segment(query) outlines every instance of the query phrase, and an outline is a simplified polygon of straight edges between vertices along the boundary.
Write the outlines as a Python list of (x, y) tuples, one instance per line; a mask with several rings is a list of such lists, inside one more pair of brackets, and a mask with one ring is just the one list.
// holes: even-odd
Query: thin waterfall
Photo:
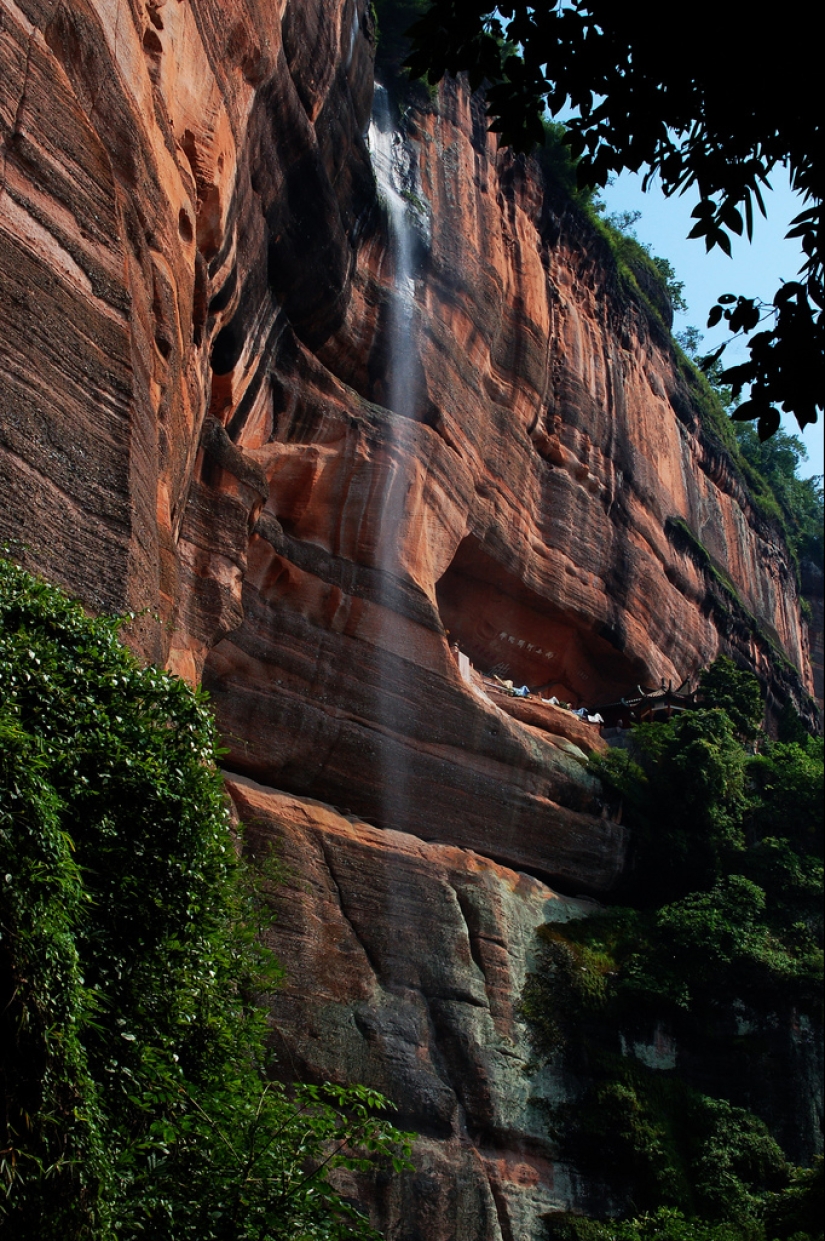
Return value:
[(411, 175), (411, 157), (402, 135), (393, 125), (390, 102), (387, 90), (376, 82), (372, 118), (368, 133), (370, 156), (380, 195), (387, 211), (394, 275), (389, 316), (386, 406), (395, 413), (407, 417), (415, 417), (416, 401), (413, 339), (415, 286), (412, 264), (415, 233), (405, 192), (409, 194), (408, 186)]
[(405, 702), (399, 627), (395, 597), (403, 571), (398, 553), (408, 519), (407, 502), (410, 465), (402, 424), (415, 417), (417, 408), (415, 331), (416, 323), (413, 263), (415, 233), (405, 192), (410, 183), (412, 158), (403, 136), (393, 124), (389, 97), (385, 88), (376, 82), (372, 118), (368, 133), (370, 156), (381, 201), (386, 211), (393, 276), (386, 322), (386, 357), (382, 401), (388, 412), (383, 450), (381, 518), (376, 550), (376, 566), (382, 574), (382, 620), (377, 646), (377, 691), (376, 718), (381, 731), (376, 775), (379, 782), (380, 815), (384, 826), (405, 827), (410, 762), (403, 720), (410, 706)]

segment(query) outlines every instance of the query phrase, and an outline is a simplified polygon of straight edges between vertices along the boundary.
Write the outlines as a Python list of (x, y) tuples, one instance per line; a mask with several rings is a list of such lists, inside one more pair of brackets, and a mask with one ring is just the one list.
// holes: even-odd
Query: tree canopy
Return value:
[[(749, 398), (732, 413), (736, 420), (756, 421), (761, 440), (770, 437), (780, 425), (779, 407), (795, 416), (801, 428), (814, 421), (823, 405), (823, 345), (825, 341), (825, 287), (823, 283), (823, 174), (818, 43), (804, 8), (784, 15), (782, 21), (763, 21), (741, 0), (721, 6), (703, 0), (664, 29), (661, 6), (650, 0), (620, 6), (609, 0), (506, 0), (493, 8), (487, 0), (434, 0), (410, 28), (411, 51), (406, 62), (412, 74), (436, 82), (445, 74), (467, 73), (473, 89), (484, 86), (491, 125), (505, 143), (521, 151), (543, 141), (543, 116), (576, 113), (565, 122), (581, 185), (604, 186), (613, 173), (645, 170), (645, 185), (656, 176), (666, 196), (691, 191), (698, 195), (691, 234), (731, 254), (731, 234), (752, 236), (755, 208), (765, 213), (763, 191), (774, 168), (785, 167), (804, 209), (790, 223), (788, 236), (799, 240), (803, 262), (797, 277), (782, 284), (770, 305), (732, 293), (722, 294), (709, 314), (709, 326), (724, 320), (734, 334), (750, 333), (750, 360), (724, 372), (736, 395), (750, 384)], [(723, 347), (707, 359), (709, 365), (722, 354)]]

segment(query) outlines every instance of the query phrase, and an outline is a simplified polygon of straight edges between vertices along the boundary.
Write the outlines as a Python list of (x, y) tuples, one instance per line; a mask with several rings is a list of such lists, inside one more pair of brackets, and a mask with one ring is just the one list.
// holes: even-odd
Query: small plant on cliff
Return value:
[(799, 477), (799, 469), (807, 459), (807, 450), (799, 437), (778, 430), (769, 440), (762, 442), (751, 423), (736, 423), (736, 433), (741, 453), (747, 462), (765, 479), (782, 511), (788, 531), (789, 542), (800, 559), (808, 559), (823, 568), (823, 520), (825, 513), (822, 476), (806, 478)]
[(678, 280), (675, 270), (668, 259), (653, 254), (649, 245), (638, 238), (634, 226), (641, 217), (641, 211), (623, 211), (606, 216), (602, 223), (606, 229), (617, 258), (629, 269), (638, 283), (639, 273), (644, 272), (643, 284), (658, 283), (667, 298), (672, 311), (686, 312), (688, 308), (684, 298), (684, 282)]
[(810, 1204), (821, 1190), (821, 1174), (792, 1168), (781, 1149), (804, 1129), (801, 1083), (776, 1090), (777, 1074), (797, 1063), (799, 1041), (821, 1038), (822, 940), (822, 739), (763, 744), (760, 754), (749, 754), (739, 739), (750, 735), (762, 705), (754, 683), (727, 663), (718, 664), (702, 681), (706, 694), (727, 702), (737, 724), (720, 708), (697, 710), (665, 725), (635, 728), (633, 753), (615, 750), (595, 762), (609, 795), (622, 798), (632, 837), (632, 863), (615, 905), (583, 920), (541, 928), (538, 967), (528, 981), (523, 1004), (540, 1055), (563, 1065), (576, 1093), (567, 1102), (550, 1108), (548, 1120), (561, 1152), (590, 1181), (593, 1214), (624, 1205), (622, 1222), (566, 1216), (553, 1219), (550, 1233), (558, 1241), (774, 1241), (817, 1237)]
[(142, 667), (118, 641), (118, 620), (89, 618), (60, 592), (0, 560), (0, 1088), (3, 1107), (0, 1140), (0, 1228), (18, 1241), (131, 1239), (312, 1238), (375, 1237), (363, 1216), (333, 1190), (327, 1175), (335, 1166), (358, 1167), (374, 1155), (406, 1167), (410, 1139), (385, 1121), (386, 1099), (362, 1087), (288, 1087), (267, 1080), (267, 1024), (257, 998), (277, 985), (281, 971), (258, 937), (260, 910), (237, 855), (215, 759), (218, 752), (214, 723), (201, 695), (155, 667)]

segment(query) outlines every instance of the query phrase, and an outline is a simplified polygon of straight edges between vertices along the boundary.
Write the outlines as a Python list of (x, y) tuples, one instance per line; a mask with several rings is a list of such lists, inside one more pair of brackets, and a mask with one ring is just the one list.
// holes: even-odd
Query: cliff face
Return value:
[(370, 1196), (375, 1222), (392, 1236), (463, 1241), (497, 1241), (541, 1235), (539, 1217), (573, 1198), (567, 1169), (554, 1163), (539, 1100), (564, 1096), (561, 1075), (526, 1073), (531, 1051), (517, 1008), (536, 926), (582, 916), (593, 905), (556, 894), (538, 880), (498, 866), (473, 851), (429, 843), (407, 833), (380, 830), (311, 800), (274, 792), (242, 778), (230, 777), (227, 786), (240, 817), (251, 824), (249, 843), (254, 851), (266, 850), (274, 837), (288, 878), (275, 894), (277, 918), (271, 941), (287, 969), (287, 984), (272, 1000), (278, 1056), (294, 1075), (366, 1081), (399, 1102), (398, 1123), (417, 1132), (414, 1176), (379, 1179)]
[[(241, 298), (257, 307), (243, 353), (262, 353), (277, 313), (267, 280), (267, 249), (271, 250), (272, 285), (296, 323), (310, 312), (334, 318), (348, 277), (346, 213), (353, 211), (351, 181), (370, 179), (362, 142), (356, 160), (347, 158), (372, 94), (369, 46), (357, 38), (345, 67), (354, 18), (353, 4), (221, 3), (22, 3), (3, 3), (0, 30), (2, 171), (2, 485), (9, 499), (2, 534), (24, 540), (33, 563), (97, 607), (147, 607), (158, 612), (163, 626), (143, 625), (146, 653), (164, 658), (188, 573), (200, 574), (180, 539), (203, 423), (217, 384), (209, 359), (216, 335)], [(331, 239), (324, 249), (294, 216), (302, 201), (314, 204)], [(315, 131), (316, 123), (342, 164), (337, 201)], [(294, 58), (308, 55), (314, 70), (293, 78)]]
[[(504, 709), (449, 649), (454, 641), (477, 668), (589, 706), (660, 678), (681, 682), (725, 650), (755, 669), (775, 697), (812, 686), (787, 549), (751, 501), (657, 315), (622, 280), (607, 245), (531, 164), (496, 151), (478, 107), (457, 84), (397, 120), (382, 99), (367, 143), (373, 96), (371, 18), (361, 0), (158, 0), (143, 7), (122, 0), (0, 1), (0, 487), (0, 537), (19, 541), (25, 561), (97, 609), (149, 609), (130, 629), (136, 647), (209, 688), (229, 750), (228, 767), (271, 791), (237, 780), (229, 786), (241, 816), (282, 839), (297, 878), (275, 941), (294, 975), (274, 1014), (284, 1062), (307, 1074), (361, 1077), (397, 1096), (409, 1124), (425, 1134), (415, 1183), (375, 1190), (376, 1216), (406, 1238), (529, 1236), (542, 1212), (571, 1199), (527, 1104), (524, 1034), (513, 1012), (535, 924), (574, 906), (543, 885), (551, 880), (572, 893), (608, 890), (622, 865), (625, 838), (582, 765), (588, 728), (548, 708)], [(342, 808), (343, 815), (300, 801), (309, 796)]]
[(825, 707), (825, 655), (823, 649), (823, 636), (825, 629), (825, 618), (823, 614), (823, 571), (813, 562), (805, 559), (801, 566), (801, 584), (803, 597), (807, 602), (811, 613), (808, 621), (809, 655), (814, 685), (813, 694), (821, 712)]

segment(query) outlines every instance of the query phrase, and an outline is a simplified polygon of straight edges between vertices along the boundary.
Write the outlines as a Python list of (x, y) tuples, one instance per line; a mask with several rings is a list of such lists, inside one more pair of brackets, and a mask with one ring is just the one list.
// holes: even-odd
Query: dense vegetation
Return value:
[[(742, 421), (737, 418), (738, 401), (733, 397), (731, 388), (723, 381), (721, 363), (717, 362), (707, 370), (707, 379), (721, 407), (732, 416), (735, 441), (731, 446), (741, 465), (751, 492), (758, 501), (767, 502), (784, 527), (788, 544), (798, 561), (808, 560), (823, 568), (823, 524), (825, 520), (825, 496), (822, 476), (801, 478), (800, 471), (808, 456), (807, 449), (800, 438), (780, 430), (767, 440), (762, 440), (749, 420)], [(687, 357), (697, 364), (701, 361), (702, 334), (696, 327), (689, 327), (676, 334), (675, 339)]]
[(218, 772), (215, 728), (203, 698), (161, 670), (141, 667), (118, 641), (118, 620), (88, 618), (78, 605), (4, 560), (0, 562), (0, 1088), (0, 1230), (17, 1241), (100, 1241), (146, 1237), (161, 1241), (375, 1237), (360, 1213), (335, 1193), (326, 1174), (337, 1165), (361, 1166), (365, 1153), (405, 1166), (410, 1141), (385, 1121), (387, 1102), (364, 1087), (301, 1086), (290, 1089), (269, 1077), (266, 1019), (257, 999), (279, 982), (278, 965), (260, 945), (259, 925), (266, 912), (267, 869), (254, 885), (237, 855)]
[(815, 1137), (804, 1073), (816, 1072), (815, 1047), (821, 1043), (823, 746), (787, 720), (787, 740), (756, 744), (762, 707), (756, 679), (721, 659), (702, 680), (707, 699), (717, 704), (634, 730), (632, 751), (614, 750), (595, 764), (614, 803), (621, 800), (633, 843), (632, 863), (615, 905), (590, 918), (542, 928), (540, 965), (528, 983), (524, 1005), (540, 1054), (565, 1068), (572, 1092), (568, 1101), (550, 1109), (550, 1124), (562, 1157), (582, 1171), (593, 1188), (590, 1218), (559, 1216), (550, 1231), (560, 1241), (767, 1241), (821, 1237), (822, 1162), (809, 1171), (793, 1164), (811, 1159)]
[(563, 1065), (577, 1086), (572, 1099), (552, 1109), (550, 1120), (562, 1155), (584, 1172), (593, 1186), (592, 1213), (603, 1218), (554, 1216), (550, 1234), (558, 1241), (803, 1241), (821, 1236), (821, 1159), (812, 1169), (796, 1168), (787, 1157), (810, 1158), (813, 1137), (804, 1081), (799, 1081), (800, 1043), (811, 1049), (809, 1072), (820, 1071), (812, 1047), (821, 1043), (823, 831), (823, 743), (788, 725), (796, 740), (762, 742), (754, 753), (761, 710), (757, 680), (722, 659), (702, 679), (707, 699), (721, 705), (684, 714), (668, 724), (634, 728), (633, 751), (615, 750), (595, 763), (610, 796), (621, 800), (633, 835), (633, 863), (616, 904), (585, 920), (542, 928), (541, 962), (526, 989), (525, 1008), (541, 1054)]

